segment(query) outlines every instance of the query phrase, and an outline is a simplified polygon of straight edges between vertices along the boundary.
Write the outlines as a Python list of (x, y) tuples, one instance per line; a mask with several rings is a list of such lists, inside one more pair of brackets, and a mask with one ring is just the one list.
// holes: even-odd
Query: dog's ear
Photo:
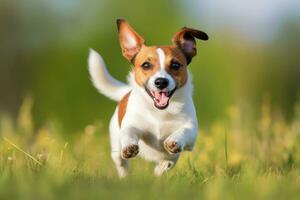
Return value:
[(130, 26), (126, 20), (121, 19), (117, 19), (117, 24), (119, 35), (120, 46), (121, 46), (123, 56), (127, 59), (132, 62), (132, 61), (137, 53), (138, 53), (144, 44), (144, 39)]
[(196, 43), (195, 38), (197, 38), (203, 40), (208, 40), (208, 36), (205, 32), (198, 30), (185, 27), (184, 27), (174, 35), (172, 39), (173, 44), (174, 44), (179, 48), (180, 48), (186, 57), (187, 61), (187, 63), (190, 63), (191, 59), (197, 54)]

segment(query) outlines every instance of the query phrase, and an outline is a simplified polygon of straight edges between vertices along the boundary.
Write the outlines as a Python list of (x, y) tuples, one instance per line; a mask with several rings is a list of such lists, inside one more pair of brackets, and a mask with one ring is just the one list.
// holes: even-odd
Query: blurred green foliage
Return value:
[(146, 40), (147, 44), (170, 44), (172, 35), (182, 26), (188, 26), (201, 29), (209, 34), (210, 38), (209, 42), (198, 42), (198, 55), (193, 61), (190, 68), (194, 76), (195, 92), (194, 97), (200, 123), (205, 126), (211, 124), (214, 120), (222, 118), (228, 105), (235, 105), (252, 106), (252, 115), (257, 115), (258, 108), (264, 95), (269, 94), (272, 102), (283, 110), (292, 119), (293, 107), (298, 95), (300, 82), (299, 53), (299, 18), (288, 18), (282, 21), (278, 33), (267, 41), (259, 41), (248, 40), (237, 32), (230, 28), (211, 29), (208, 22), (196, 16), (195, 12), (206, 8), (190, 9), (191, 3), (184, 7), (181, 1), (163, 1), (159, 0), (147, 1), (132, 0), (118, 1), (36, 1), (32, 0), (14, 1), (1, 1), (0, 12), (0, 57), (0, 111), (15, 114), (24, 96), (30, 94), (34, 100), (34, 115), (37, 127), (47, 119), (54, 119), (68, 130), (78, 130), (94, 120), (108, 121), (116, 104), (97, 93), (90, 83), (87, 68), (87, 59), (89, 47), (99, 51), (103, 56), (111, 73), (120, 80), (124, 80), (130, 68), (130, 64), (122, 57), (118, 42), (115, 20), (119, 17), (127, 19)]

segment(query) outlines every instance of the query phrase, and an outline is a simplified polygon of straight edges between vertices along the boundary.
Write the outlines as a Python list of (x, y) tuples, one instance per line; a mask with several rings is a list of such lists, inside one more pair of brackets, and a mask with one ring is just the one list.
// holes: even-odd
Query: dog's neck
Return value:
[(190, 73), (188, 73), (188, 77), (185, 85), (177, 89), (174, 94), (171, 98), (169, 104), (169, 105), (166, 109), (162, 110), (157, 109), (154, 105), (153, 101), (147, 93), (144, 87), (142, 87), (136, 83), (135, 78), (133, 72), (130, 72), (129, 76), (128, 77), (128, 81), (132, 88), (132, 92), (131, 95), (134, 96), (135, 100), (139, 106), (143, 106), (143, 109), (151, 110), (152, 111), (154, 110), (160, 113), (166, 112), (164, 113), (169, 114), (175, 114), (175, 115), (179, 113), (188, 105), (185, 104), (191, 103), (192, 97), (192, 93), (193, 89), (192, 84), (192, 78)]

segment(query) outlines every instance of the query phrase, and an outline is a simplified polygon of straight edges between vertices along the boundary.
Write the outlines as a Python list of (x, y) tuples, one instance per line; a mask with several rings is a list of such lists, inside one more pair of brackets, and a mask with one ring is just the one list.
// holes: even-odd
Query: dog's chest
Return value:
[(178, 130), (183, 126), (184, 121), (181, 115), (173, 116), (174, 115), (161, 116), (155, 115), (150, 116), (146, 117), (144, 123), (148, 124), (147, 125), (147, 128), (145, 129), (147, 133), (152, 135), (153, 136), (158, 140), (159, 140), (163, 139), (167, 137)]
[(127, 112), (125, 116), (125, 123), (129, 126), (135, 127), (142, 132), (142, 135), (150, 135), (152, 139), (160, 140), (164, 139), (175, 132), (181, 129), (188, 120), (190, 120), (190, 113), (187, 105), (193, 105), (187, 103), (185, 104), (181, 103), (180, 106), (175, 106), (177, 105), (172, 102), (166, 110), (159, 110), (155, 108), (150, 107), (144, 103), (142, 98), (134, 93), (133, 92), (131, 98), (129, 99)]

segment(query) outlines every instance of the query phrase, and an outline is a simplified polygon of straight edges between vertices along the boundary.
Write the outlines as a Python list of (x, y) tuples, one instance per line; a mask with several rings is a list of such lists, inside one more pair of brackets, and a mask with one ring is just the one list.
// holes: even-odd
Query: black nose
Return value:
[(164, 78), (157, 78), (155, 81), (155, 86), (159, 89), (163, 89), (167, 87), (169, 83), (168, 79)]

